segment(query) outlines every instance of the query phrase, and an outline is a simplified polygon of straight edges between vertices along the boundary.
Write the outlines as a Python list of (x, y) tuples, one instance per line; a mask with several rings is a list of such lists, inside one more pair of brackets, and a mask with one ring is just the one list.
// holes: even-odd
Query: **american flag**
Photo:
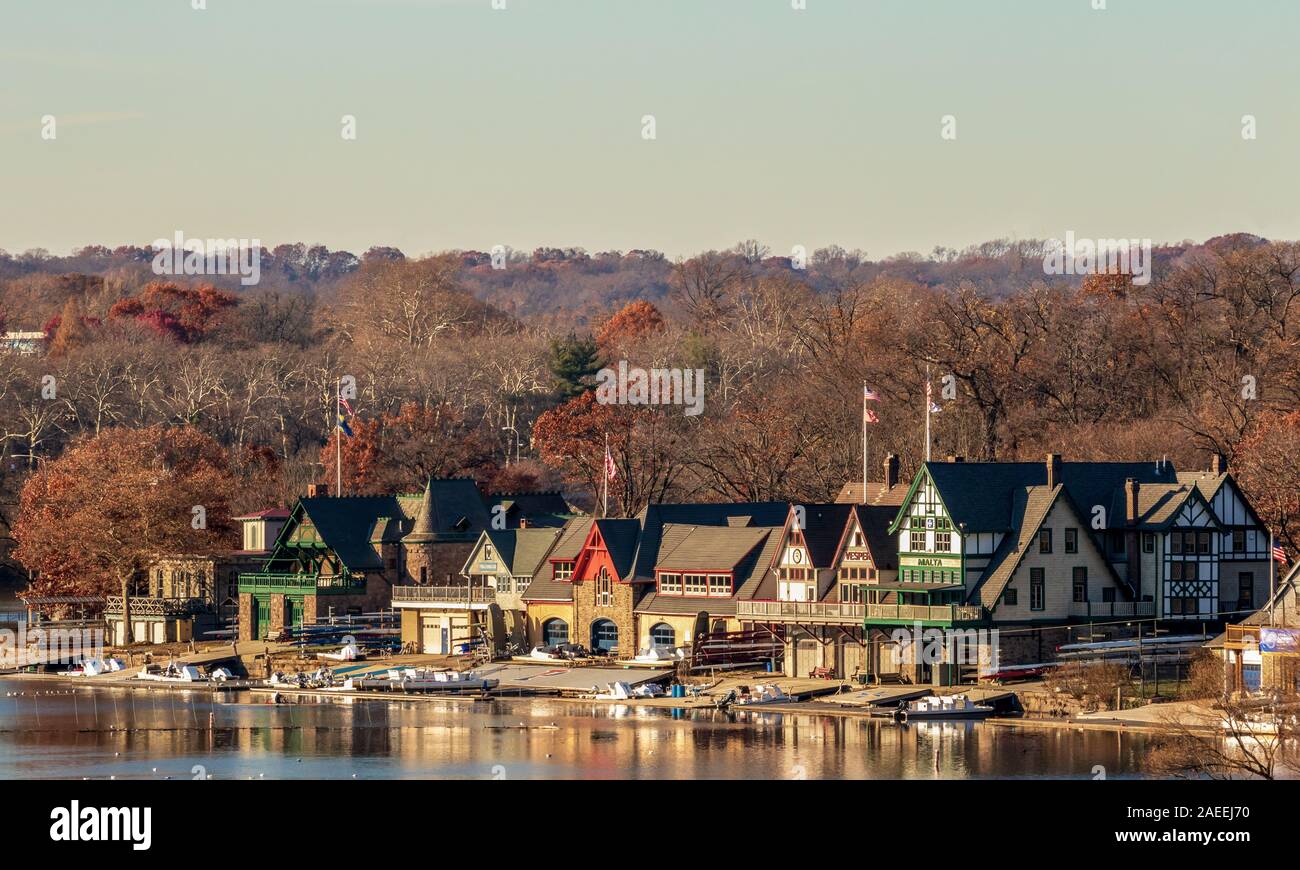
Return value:
[(609, 449), (606, 445), (604, 461), (606, 480), (611, 481), (617, 479), (618, 473), (617, 468)]
[(880, 401), (879, 394), (875, 391), (868, 387), (864, 386), (864, 401)]
[(875, 412), (869, 409), (864, 407), (864, 422), (874, 424), (879, 422), (879, 419)]
[(1272, 551), (1273, 558), (1274, 560), (1283, 564), (1288, 564), (1289, 560), (1283, 547), (1279, 544), (1274, 544)]
[(355, 414), (346, 398), (340, 395), (340, 401), (341, 405), (346, 412), (348, 416), (355, 416)]

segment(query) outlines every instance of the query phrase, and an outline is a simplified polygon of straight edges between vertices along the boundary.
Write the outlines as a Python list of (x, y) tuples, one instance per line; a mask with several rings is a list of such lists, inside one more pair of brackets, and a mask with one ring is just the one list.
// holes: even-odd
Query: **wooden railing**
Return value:
[(963, 622), (978, 622), (986, 619), (986, 610), (980, 605), (921, 605), (899, 604), (866, 604), (867, 621), (879, 620), (949, 624)]
[[(193, 614), (209, 609), (208, 602), (200, 598), (171, 598), (131, 596), (130, 603), (132, 616), (156, 616), (160, 617)], [(123, 609), (122, 604), (122, 596), (106, 596), (105, 614), (121, 614)]]
[(1125, 601), (1107, 602), (1090, 602), (1071, 602), (1069, 613), (1071, 617), (1080, 618), (1125, 618), (1148, 617), (1155, 616), (1155, 602), (1129, 602)]
[(400, 601), (442, 603), (492, 603), (495, 599), (495, 590), (489, 587), (477, 586), (473, 587), (466, 586), (394, 586), (392, 592), (392, 598), (395, 603)]
[(764, 601), (737, 601), (737, 617), (742, 620), (769, 619), (800, 619), (810, 621), (830, 621), (861, 625), (865, 616), (863, 604), (823, 602)]
[(270, 592), (291, 591), (348, 592), (364, 591), (366, 584), (365, 578), (352, 575), (346, 572), (338, 575), (321, 575), (313, 573), (243, 573), (239, 575), (239, 591), (265, 591)]
[(812, 622), (831, 622), (860, 625), (869, 620), (914, 621), (950, 624), (956, 622), (978, 622), (985, 618), (985, 608), (968, 605), (937, 605), (867, 604), (823, 602), (751, 601), (737, 601), (737, 618), (741, 620), (800, 620)]

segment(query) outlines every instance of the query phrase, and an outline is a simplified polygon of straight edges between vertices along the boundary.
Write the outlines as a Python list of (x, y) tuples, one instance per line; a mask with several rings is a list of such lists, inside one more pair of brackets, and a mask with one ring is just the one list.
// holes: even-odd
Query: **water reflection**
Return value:
[(1110, 777), (1136, 774), (1145, 743), (1141, 735), (1018, 728), (971, 722), (899, 724), (882, 720), (755, 711), (675, 710), (554, 700), (453, 700), (382, 702), (327, 697), (308, 703), (273, 704), (264, 696), (110, 688), (70, 690), (47, 682), (0, 682), (0, 778), (74, 777), (357, 778), (713, 778), (736, 777), (770, 779), (877, 778), (1089, 777), (1095, 765), (1103, 765)]

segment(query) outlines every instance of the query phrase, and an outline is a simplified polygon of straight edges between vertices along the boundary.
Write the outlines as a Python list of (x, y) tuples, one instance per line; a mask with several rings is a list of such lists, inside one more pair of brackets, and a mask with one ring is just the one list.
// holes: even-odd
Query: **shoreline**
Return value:
[[(617, 700), (568, 696), (553, 692), (514, 692), (464, 693), (324, 692), (319, 690), (275, 688), (243, 680), (220, 683), (161, 683), (131, 679), (107, 679), (103, 677), (73, 677), (60, 674), (36, 674), (0, 673), (0, 681), (28, 680), (73, 687), (175, 692), (198, 691), (213, 694), (244, 691), (253, 696), (281, 696), (290, 698), (349, 699), (395, 703), (423, 703), (450, 701), (475, 703), (501, 701), (518, 703), (540, 700), (570, 704), (589, 704), (611, 707), (616, 706), (678, 712), (716, 709), (711, 702), (687, 699), (662, 698)], [(1118, 733), (1160, 734), (1172, 731), (1173, 725), (1142, 719), (1099, 717), (1095, 719), (1065, 718), (1044, 718), (1021, 715), (1017, 716), (992, 716), (978, 721), (1001, 727), (1049, 730), (1102, 731)], [(834, 718), (892, 720), (880, 714), (880, 708), (810, 701), (770, 704), (749, 708), (732, 708), (734, 712), (759, 714), (772, 713)], [(1205, 727), (1195, 729), (1214, 734), (1216, 729)], [(140, 729), (93, 729), (126, 732)]]

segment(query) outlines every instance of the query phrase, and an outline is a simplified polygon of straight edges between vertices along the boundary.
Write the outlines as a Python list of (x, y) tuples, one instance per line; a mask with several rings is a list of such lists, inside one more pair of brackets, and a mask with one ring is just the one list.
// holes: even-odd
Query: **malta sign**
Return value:
[(1300, 653), (1300, 629), (1284, 629), (1261, 627), (1259, 649), (1261, 653), (1285, 653), (1296, 654)]

